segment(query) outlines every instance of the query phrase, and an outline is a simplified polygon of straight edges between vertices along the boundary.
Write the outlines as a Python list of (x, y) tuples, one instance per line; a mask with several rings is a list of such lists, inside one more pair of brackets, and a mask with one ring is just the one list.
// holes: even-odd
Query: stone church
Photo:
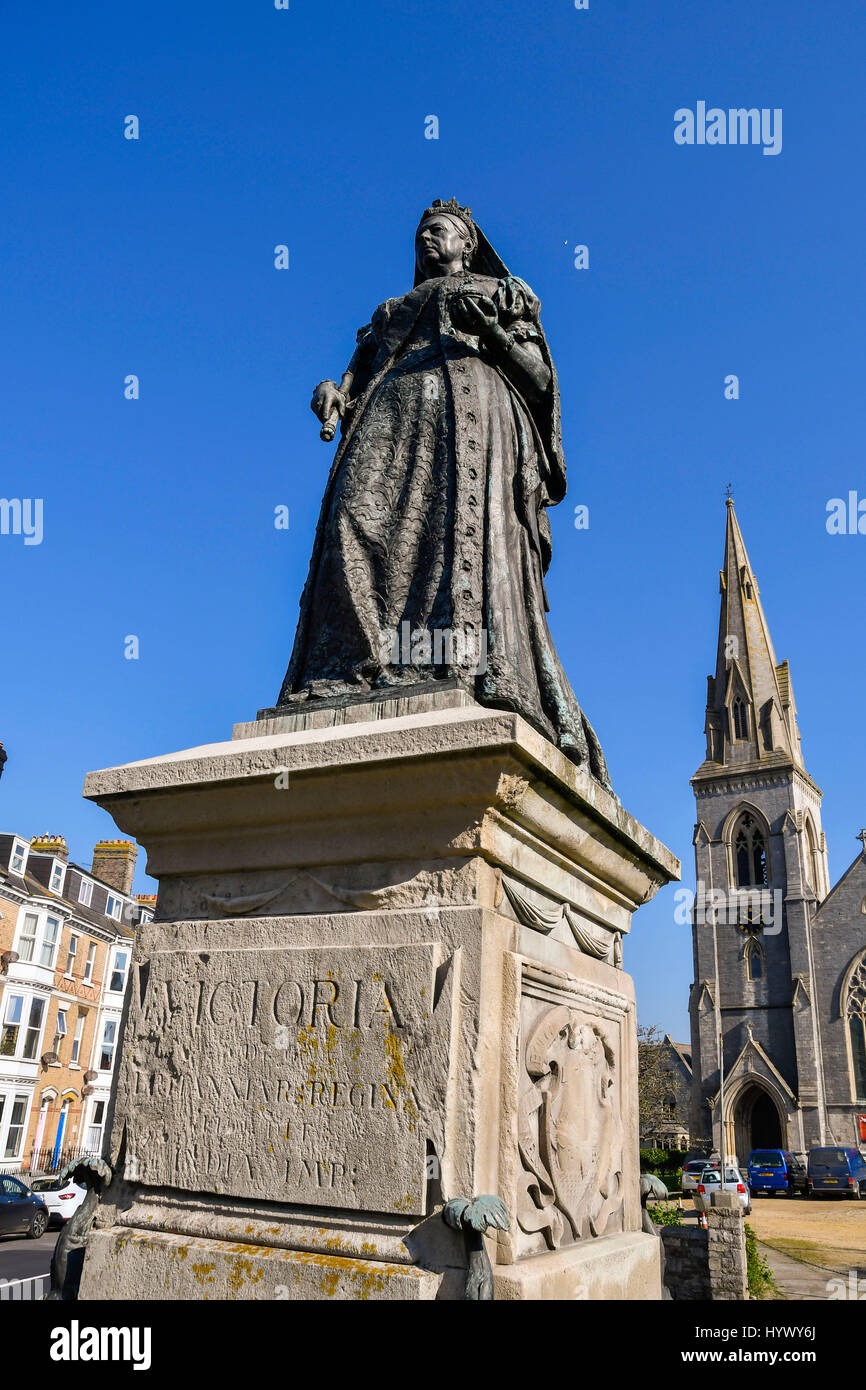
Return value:
[[(777, 661), (758, 590), (732, 503), (728, 500), (724, 567), (720, 574), (721, 607), (715, 676), (709, 676), (706, 716), (706, 758), (692, 779), (697, 808), (694, 839), (697, 886), (693, 915), (694, 978), (690, 998), (693, 1075), (691, 1142), (709, 1141), (719, 1149), (723, 1122), (727, 1152), (744, 1164), (752, 1148), (781, 1147), (804, 1155), (813, 1146), (833, 1143), (866, 1147), (866, 832), (861, 832), (862, 850), (832, 888), (821, 820), (822, 793), (805, 768), (788, 663)], [(723, 1043), (724, 1073), (720, 1076), (719, 1039)]]

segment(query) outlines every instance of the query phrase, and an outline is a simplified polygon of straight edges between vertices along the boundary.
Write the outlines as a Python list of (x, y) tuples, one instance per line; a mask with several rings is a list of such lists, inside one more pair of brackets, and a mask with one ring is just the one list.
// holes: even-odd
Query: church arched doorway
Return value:
[(736, 1153), (739, 1162), (744, 1165), (751, 1150), (763, 1148), (785, 1148), (779, 1111), (772, 1098), (762, 1087), (751, 1085), (744, 1090), (736, 1103), (734, 1122)]

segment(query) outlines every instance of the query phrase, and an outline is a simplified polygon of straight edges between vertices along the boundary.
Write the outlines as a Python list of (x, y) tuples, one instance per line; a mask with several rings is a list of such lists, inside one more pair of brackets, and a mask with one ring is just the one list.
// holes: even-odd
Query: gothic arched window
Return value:
[(752, 982), (764, 979), (764, 960), (762, 948), (756, 941), (751, 941), (746, 949), (745, 957), (747, 981)]
[(807, 885), (813, 888), (818, 888), (819, 884), (818, 865), (818, 855), (815, 838), (811, 823), (806, 821), (804, 856), (805, 864), (805, 876)]
[(741, 697), (737, 696), (733, 702), (732, 709), (734, 732), (734, 739), (744, 739), (748, 738), (748, 716), (745, 703)]
[(676, 1111), (677, 1107), (676, 1098), (673, 1094), (668, 1094), (664, 1096), (663, 1105), (663, 1109), (665, 1118), (672, 1119), (676, 1118)]
[(848, 984), (846, 1011), (851, 1051), (856, 1099), (866, 1099), (866, 955), (860, 961)]
[(754, 817), (746, 811), (736, 825), (734, 837), (734, 851), (736, 882), (738, 887), (762, 887), (768, 884), (767, 863), (767, 850), (765, 837)]

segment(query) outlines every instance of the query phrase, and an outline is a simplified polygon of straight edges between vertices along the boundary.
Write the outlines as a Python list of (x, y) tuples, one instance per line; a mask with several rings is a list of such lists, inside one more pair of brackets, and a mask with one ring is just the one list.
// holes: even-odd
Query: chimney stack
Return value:
[(67, 860), (69, 855), (68, 845), (64, 837), (48, 835), (38, 836), (31, 840), (31, 852), (42, 854), (51, 854), (62, 860)]
[(138, 848), (133, 842), (125, 840), (105, 840), (97, 843), (94, 847), (91, 873), (96, 877), (109, 884), (125, 895), (131, 895)]

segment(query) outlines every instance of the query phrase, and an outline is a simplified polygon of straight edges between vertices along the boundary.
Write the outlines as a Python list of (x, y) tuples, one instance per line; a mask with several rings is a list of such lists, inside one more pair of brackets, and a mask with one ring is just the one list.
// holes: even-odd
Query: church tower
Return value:
[[(691, 780), (697, 807), (694, 841), (697, 886), (693, 915), (694, 980), (690, 1000), (693, 1070), (691, 1134), (719, 1149), (724, 1121), (726, 1153), (744, 1164), (752, 1148), (779, 1147), (801, 1153), (825, 1141), (826, 1115), (813, 941), (814, 912), (829, 890), (826, 848), (821, 825), (821, 792), (805, 770), (788, 662), (778, 662), (732, 500), (728, 500), (724, 562), (720, 575), (720, 616), (715, 674), (707, 678), (706, 758)], [(720, 1038), (724, 1060), (724, 1117), (721, 1103)]]

